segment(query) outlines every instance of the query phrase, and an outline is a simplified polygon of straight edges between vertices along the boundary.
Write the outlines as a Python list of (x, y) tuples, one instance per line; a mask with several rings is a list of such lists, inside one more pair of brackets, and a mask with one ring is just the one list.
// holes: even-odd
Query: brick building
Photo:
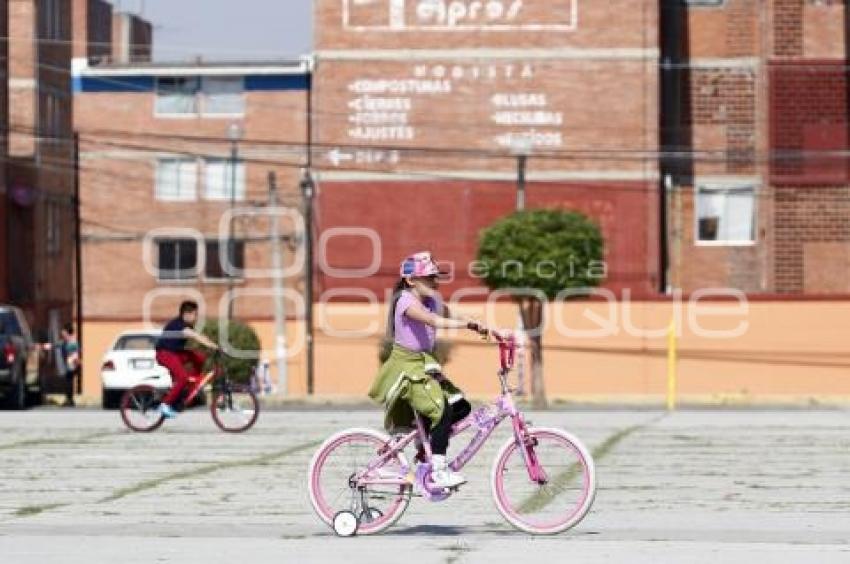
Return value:
[[(380, 234), (383, 254), (380, 274), (362, 284), (373, 289), (389, 287), (396, 260), (411, 248), (429, 247), (460, 267), (453, 289), (476, 284), (463, 271), (474, 255), (478, 230), (513, 209), (516, 140), (530, 139), (528, 205), (581, 209), (600, 223), (607, 241), (608, 287), (646, 296), (674, 288), (734, 287), (753, 294), (847, 294), (848, 280), (847, 160), (834, 152), (847, 150), (847, 16), (844, 2), (828, 0), (733, 0), (450, 2), (388, 0), (366, 4), (345, 0), (316, 2), (315, 139), (320, 148), (322, 227), (347, 226), (353, 213)], [(328, 263), (367, 265), (362, 240), (337, 238), (328, 247)], [(410, 205), (429, 212), (399, 231), (396, 211)], [(325, 287), (351, 284), (322, 276)], [(385, 211), (372, 208), (375, 197), (387, 203)]]
[(7, 300), (23, 308), (35, 330), (50, 330), (55, 336), (61, 323), (72, 321), (75, 291), (74, 274), (75, 246), (74, 153), (72, 127), (72, 103), (70, 87), (71, 37), (71, 2), (66, 0), (14, 0), (7, 3), (8, 15), (8, 137), (6, 168), (5, 225), (4, 229), (6, 278), (8, 282)]
[(7, 215), (9, 206), (7, 198), (5, 166), (8, 156), (7, 148), (8, 124), (8, 2), (0, 2), (0, 44), (0, 158), (3, 164), (0, 168), (0, 303), (7, 302), (9, 298), (7, 252), (8, 235), (7, 230)]
[(754, 293), (805, 294), (847, 294), (850, 288), (848, 281), (850, 230), (847, 214), (848, 165), (846, 157), (848, 128), (846, 14), (845, 3), (826, 0), (728, 0), (724, 2), (668, 2), (663, 18), (662, 123), (664, 149), (692, 153), (695, 157), (662, 160), (662, 173), (670, 176), (668, 205), (671, 285), (689, 290), (707, 286), (730, 286)]
[[(173, 314), (180, 299), (193, 298), (203, 302), (210, 317), (223, 316), (222, 302), (232, 282), (238, 292), (266, 294), (237, 300), (233, 311), (238, 318), (271, 318), (270, 278), (248, 271), (268, 270), (271, 263), (270, 222), (262, 213), (270, 201), (268, 175), (274, 172), (281, 205), (297, 207), (302, 203), (299, 185), (304, 158), (309, 70), (306, 62), (298, 60), (266, 63), (118, 64), (78, 65), (74, 77), (76, 122), (81, 141), (81, 192), (83, 216), (84, 314), (86, 320), (161, 320)], [(235, 248), (231, 272), (227, 271), (226, 251), (230, 232), (227, 217), (235, 184), (235, 205), (258, 213), (238, 213), (234, 226)], [(285, 217), (280, 231), (287, 240), (285, 265), (297, 262), (293, 235), (296, 223)]]
[[(381, 292), (393, 286), (399, 259), (414, 249), (429, 248), (455, 266), (454, 281), (446, 290), (478, 286), (467, 266), (474, 260), (479, 230), (515, 209), (519, 154), (527, 151), (528, 207), (550, 206), (581, 210), (599, 223), (607, 240), (608, 286), (616, 291), (628, 288), (640, 295), (652, 294), (659, 285), (658, 168), (658, 6), (653, 0), (466, 2), (385, 1), (368, 4), (335, 0), (316, 1), (315, 141), (329, 153), (319, 156), (321, 228), (361, 225), (376, 230), (381, 240), (381, 264), (377, 275), (354, 283)], [(368, 246), (358, 237), (337, 237), (327, 245), (327, 263), (337, 267), (369, 265)], [(351, 285), (351, 281), (321, 276), (324, 289)], [(413, 217), (403, 210), (417, 209)]]
[(111, 3), (104, 0), (73, 0), (73, 16), (74, 20), (73, 31), (73, 59), (84, 61), (88, 64), (110, 63), (121, 64), (151, 62), (153, 35), (152, 24), (137, 14), (116, 11)]

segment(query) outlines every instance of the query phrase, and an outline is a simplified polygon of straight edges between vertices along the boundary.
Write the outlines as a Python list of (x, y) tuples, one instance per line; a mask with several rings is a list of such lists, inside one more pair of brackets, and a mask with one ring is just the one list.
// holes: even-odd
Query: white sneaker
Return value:
[(435, 486), (442, 488), (453, 488), (466, 483), (466, 479), (461, 474), (456, 473), (449, 469), (446, 461), (445, 456), (437, 455), (432, 455), (432, 465), (431, 480)]

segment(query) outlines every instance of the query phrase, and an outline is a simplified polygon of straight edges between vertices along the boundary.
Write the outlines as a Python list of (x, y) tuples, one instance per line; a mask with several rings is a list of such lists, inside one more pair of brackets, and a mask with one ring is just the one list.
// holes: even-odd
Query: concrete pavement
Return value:
[(441, 505), (414, 499), (401, 521), (382, 536), (339, 539), (312, 514), (305, 493), (305, 468), (317, 444), (332, 432), (350, 426), (377, 426), (381, 413), (367, 410), (271, 411), (262, 413), (256, 427), (244, 435), (230, 436), (218, 431), (205, 410), (193, 410), (148, 436), (125, 431), (116, 411), (43, 409), (20, 413), (0, 412), (0, 562), (21, 563), (280, 562), (488, 562), (802, 562), (850, 562), (850, 414), (844, 411), (685, 411), (670, 415), (649, 411), (566, 411), (529, 414), (535, 424), (565, 428), (580, 436), (596, 455), (599, 489), (591, 514), (575, 529), (557, 537), (534, 538), (518, 532), (502, 521), (491, 502), (487, 478), (495, 451), (508, 437), (506, 426), (465, 470), (471, 482), (458, 495)]

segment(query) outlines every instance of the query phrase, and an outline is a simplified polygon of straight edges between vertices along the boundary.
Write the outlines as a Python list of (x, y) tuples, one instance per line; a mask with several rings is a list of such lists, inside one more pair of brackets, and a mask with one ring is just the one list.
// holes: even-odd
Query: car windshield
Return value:
[(152, 335), (127, 335), (119, 338), (113, 349), (114, 350), (153, 350), (155, 346), (156, 337)]

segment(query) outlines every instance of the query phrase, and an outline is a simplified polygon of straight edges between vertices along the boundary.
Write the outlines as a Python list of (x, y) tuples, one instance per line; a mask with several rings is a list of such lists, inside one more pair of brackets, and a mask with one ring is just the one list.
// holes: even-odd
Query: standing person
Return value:
[(74, 407), (74, 389), (81, 366), (80, 347), (75, 335), (74, 327), (72, 323), (66, 323), (60, 331), (61, 339), (59, 346), (59, 350), (62, 362), (61, 370), (65, 380), (65, 391), (66, 399), (63, 406), (68, 407)]
[(194, 328), (198, 315), (198, 304), (193, 301), (184, 301), (179, 308), (179, 315), (164, 326), (162, 334), (155, 344), (156, 356), (156, 361), (169, 370), (172, 378), (172, 388), (163, 399), (159, 409), (163, 416), (167, 418), (174, 418), (177, 414), (173, 407), (180, 398), (182, 392), (190, 376), (184, 365), (188, 362), (193, 366), (195, 376), (201, 373), (206, 357), (199, 351), (186, 349), (187, 340), (191, 339), (210, 349), (218, 349), (217, 345), (205, 336), (197, 332)]

